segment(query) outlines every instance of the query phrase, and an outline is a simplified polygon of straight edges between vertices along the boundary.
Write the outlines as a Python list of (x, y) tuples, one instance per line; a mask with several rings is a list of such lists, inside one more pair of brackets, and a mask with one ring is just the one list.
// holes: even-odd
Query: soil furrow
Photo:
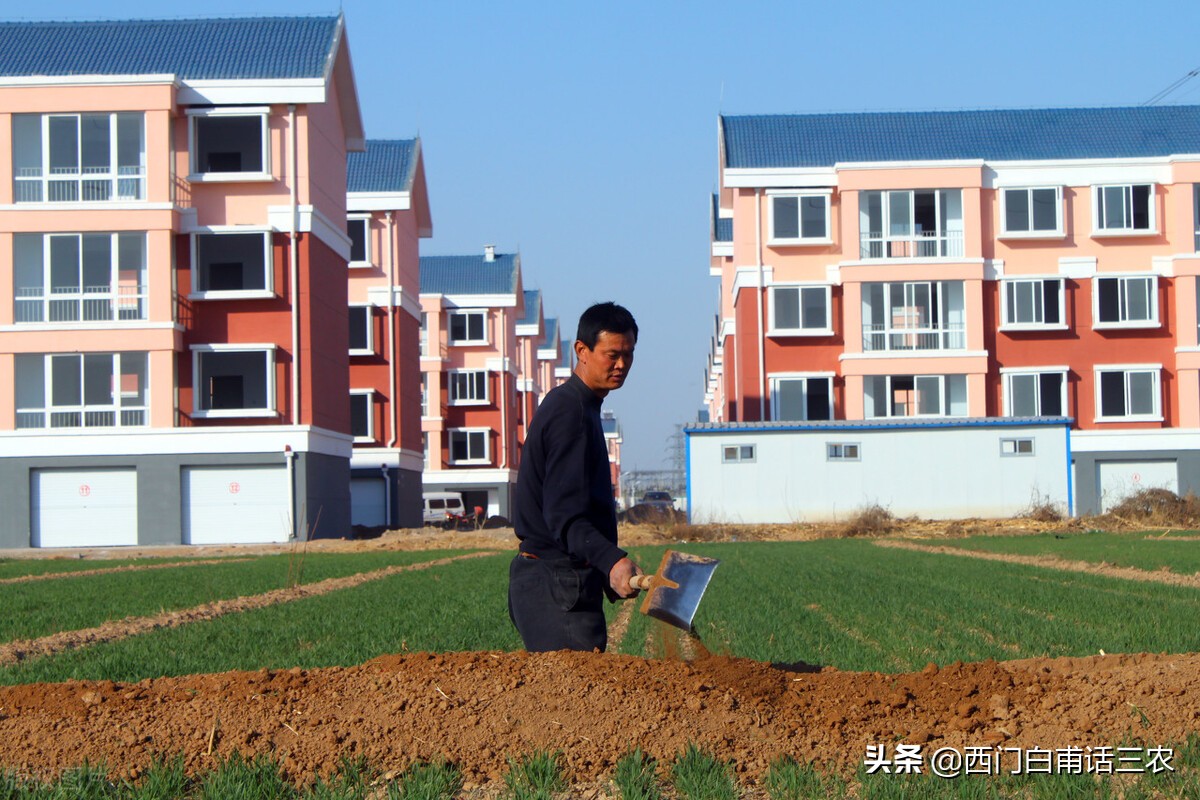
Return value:
[(608, 640), (607, 647), (610, 652), (617, 652), (627, 632), (637, 600), (631, 599), (623, 603), (607, 629), (607, 636)]
[(57, 633), (35, 639), (15, 641), (0, 645), (0, 665), (14, 664), (29, 658), (48, 656), (63, 651), (119, 640), (158, 629), (179, 627), (187, 624), (213, 619), (227, 614), (245, 612), (350, 588), (398, 574), (447, 564), (460, 560), (495, 555), (491, 552), (479, 552), (405, 565), (396, 565), (377, 570), (269, 591), (261, 594), (220, 600), (187, 609), (106, 622), (96, 627)]
[(154, 564), (126, 565), (113, 567), (57, 572), (20, 576), (0, 579), (0, 585), (32, 582), (68, 578), (93, 576), (114, 573), (133, 572), (218, 564), (225, 564), (249, 561), (251, 558), (226, 558), (222, 559), (210, 559)]

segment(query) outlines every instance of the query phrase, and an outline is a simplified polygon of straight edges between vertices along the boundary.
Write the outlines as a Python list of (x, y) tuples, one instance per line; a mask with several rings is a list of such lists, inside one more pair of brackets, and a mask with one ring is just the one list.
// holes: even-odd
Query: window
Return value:
[(1156, 327), (1158, 323), (1157, 276), (1095, 277), (1094, 282), (1094, 327)]
[(143, 352), (55, 354), (18, 354), (14, 355), (16, 422), (17, 429), (100, 427), (135, 427), (148, 425), (147, 378), (147, 354)]
[(1056, 187), (1047, 188), (1024, 188), (1002, 189), (1001, 194), (1003, 231), (1003, 235), (1014, 236), (1063, 235), (1062, 222), (1061, 189)]
[(772, 286), (770, 296), (770, 335), (828, 335), (832, 333), (830, 325), (830, 286)]
[(353, 267), (371, 266), (371, 261), (369, 245), (370, 216), (354, 216), (347, 219), (347, 230), (351, 243), (351, 249), (349, 265)]
[(488, 344), (486, 329), (487, 311), (481, 310), (454, 311), (449, 314), (449, 343), (455, 345)]
[(349, 350), (351, 355), (374, 355), (372, 306), (349, 306)]
[(193, 345), (193, 369), (194, 417), (213, 417), (274, 416), (274, 345)]
[(50, 114), (17, 114), (12, 116), (14, 196), (16, 202), (101, 202), (145, 199), (145, 158), (144, 115), (139, 112), (122, 113)]
[(832, 376), (806, 376), (774, 376), (770, 377), (771, 397), (771, 419), (801, 421), (828, 420), (833, 418)]
[(867, 283), (862, 286), (863, 352), (962, 349), (966, 347), (964, 285), (962, 281), (916, 281), (889, 283)]
[(1034, 443), (1033, 439), (1025, 438), (1002, 438), (1000, 441), (1000, 452), (1002, 456), (1032, 456), (1034, 453)]
[(373, 393), (370, 389), (360, 391), (351, 391), (350, 396), (351, 432), (356, 442), (365, 442), (374, 441), (374, 430)]
[(1200, 253), (1200, 183), (1193, 186), (1193, 219), (1194, 241), (1194, 250)]
[(488, 400), (488, 375), (486, 370), (455, 370), (448, 372), (449, 384), (449, 397), (451, 405), (473, 405), (486, 404)]
[(860, 453), (860, 445), (857, 443), (827, 443), (826, 447), (827, 455), (827, 461), (857, 461), (861, 460)]
[(273, 295), (270, 244), (269, 233), (265, 231), (245, 232), (220, 231), (193, 234), (193, 299), (211, 299), (241, 297), (259, 298)]
[(213, 109), (189, 110), (192, 180), (214, 179), (221, 180), (235, 180), (250, 177), (269, 177), (269, 160), (267, 126), (267, 108), (223, 108)]
[(831, 242), (829, 224), (830, 192), (815, 193), (769, 193), (770, 239), (770, 244), (782, 244), (827, 243)]
[(450, 464), (489, 464), (488, 444), (490, 429), (453, 429), (449, 431), (450, 453)]
[(1154, 184), (1134, 184), (1127, 185), (1097, 186), (1093, 188), (1094, 208), (1094, 229), (1096, 233), (1155, 233)]
[(864, 406), (866, 418), (878, 418), (930, 416), (965, 416), (968, 412), (965, 375), (927, 375), (901, 376), (867, 376), (864, 380)]
[(44, 323), (143, 320), (147, 318), (146, 234), (122, 233), (14, 234), (13, 241), (14, 322), (19, 323)]
[(430, 417), (430, 399), (429, 376), (429, 372), (422, 372), (421, 387), (421, 417)]
[(722, 449), (722, 463), (750, 463), (756, 461), (756, 445), (725, 445)]
[(961, 190), (920, 190), (916, 191), (869, 191), (860, 193), (860, 259), (961, 257), (963, 253), (963, 216)]
[(1160, 365), (1140, 365), (1128, 367), (1097, 367), (1096, 372), (1098, 421), (1111, 420), (1161, 420), (1161, 413), (1159, 383)]
[(1066, 401), (1066, 368), (1057, 367), (1037, 371), (1015, 372), (1002, 371), (1004, 395), (1004, 415), (1011, 417), (1056, 417), (1065, 415)]
[(1003, 319), (1002, 328), (1065, 328), (1064, 297), (1064, 280), (1059, 278), (1003, 280)]

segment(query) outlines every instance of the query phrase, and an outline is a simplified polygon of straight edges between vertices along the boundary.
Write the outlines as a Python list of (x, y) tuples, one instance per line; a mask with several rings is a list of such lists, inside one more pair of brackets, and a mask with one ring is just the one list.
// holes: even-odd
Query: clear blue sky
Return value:
[[(571, 333), (580, 312), (593, 301), (613, 299), (631, 308), (642, 330), (635, 367), (625, 387), (606, 401), (623, 422), (625, 469), (666, 467), (666, 441), (676, 423), (691, 421), (702, 404), (702, 378), (717, 301), (717, 280), (708, 276), (708, 201), (717, 181), (717, 114), (1114, 105), (1138, 105), (1200, 65), (1199, 0), (1173, 0), (1136, 4), (1106, 0), (1018, 0), (1007, 2), (769, 2), (495, 2), (343, 0), (343, 10), (369, 138), (423, 137), (435, 235), (421, 244), (423, 255), (481, 252), (485, 243), (522, 254), (525, 287), (542, 289), (549, 314), (559, 316)], [(24, 19), (160, 18), (180, 15), (180, 6), (142, 0), (59, 0), (45, 7), (23, 6)], [(205, 0), (186, 16), (333, 14), (340, 6), (318, 0)], [(1200, 78), (1194, 78), (1164, 102), (1200, 104)]]

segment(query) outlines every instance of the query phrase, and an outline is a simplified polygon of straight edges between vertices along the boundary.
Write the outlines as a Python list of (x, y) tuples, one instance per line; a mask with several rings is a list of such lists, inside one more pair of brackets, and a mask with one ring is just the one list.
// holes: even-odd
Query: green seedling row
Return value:
[(1020, 536), (984, 536), (947, 540), (938, 544), (965, 550), (1034, 556), (1052, 556), (1064, 559), (1129, 567), (1150, 571), (1165, 570), (1184, 575), (1200, 574), (1200, 543), (1157, 532), (1117, 533), (1094, 531), (1085, 533), (1049, 533)]
[[(195, 557), (161, 558), (156, 557), (128, 559), (90, 559), (59, 557), (15, 558), (0, 558), (0, 580), (31, 576), (36, 576), (109, 569), (131, 566), (161, 565), (174, 563), (183, 564), (200, 560), (210, 560), (199, 554)], [(245, 558), (245, 556), (232, 556), (228, 559)]]
[(217, 600), (256, 594), (296, 585), (459, 554), (464, 551), (307, 554), (300, 551), (226, 563), (183, 566), (172, 568), (64, 577), (50, 580), (0, 585), (0, 642), (39, 637), (57, 632), (92, 627), (107, 621), (189, 608)]
[[(316, 667), (358, 664), (384, 654), (411, 651), (513, 650), (521, 644), (507, 617), (506, 604), (508, 555), (499, 554), (403, 573), (332, 593), (185, 625), (0, 668), (0, 684), (87, 679), (134, 681), (149, 677), (265, 668)], [(443, 555), (425, 553), (413, 560), (427, 560)]]

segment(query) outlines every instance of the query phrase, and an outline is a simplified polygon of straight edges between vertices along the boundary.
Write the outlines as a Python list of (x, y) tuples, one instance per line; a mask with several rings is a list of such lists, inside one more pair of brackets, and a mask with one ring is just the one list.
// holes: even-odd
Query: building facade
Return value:
[(351, 463), (352, 524), (374, 527), (409, 528), (422, 526), (422, 473), (424, 468), (421, 430), (420, 293), (419, 241), (432, 235), (432, 225), (420, 139), (404, 140), (369, 140), (365, 151), (350, 154), (348, 166), (347, 223), (351, 247), (348, 272), (350, 416), (354, 447)]
[(710, 274), (720, 278), (720, 293), (706, 377), (706, 402), (712, 423), (794, 422), (1070, 418), (1071, 497), (1066, 502), (1082, 513), (1099, 512), (1128, 491), (1155, 485), (1186, 492), (1200, 487), (1200, 474), (1190, 453), (1200, 442), (1200, 345), (1197, 310), (1200, 300), (1200, 106), (1089, 109), (722, 117), (719, 125), (720, 189), (712, 204)]
[(363, 148), (363, 131), (343, 20), (339, 17), (73, 23), (11, 23), (0, 26), (0, 472), (0, 547), (275, 541), (344, 533), (349, 524), (350, 411), (348, 385), (346, 154)]

